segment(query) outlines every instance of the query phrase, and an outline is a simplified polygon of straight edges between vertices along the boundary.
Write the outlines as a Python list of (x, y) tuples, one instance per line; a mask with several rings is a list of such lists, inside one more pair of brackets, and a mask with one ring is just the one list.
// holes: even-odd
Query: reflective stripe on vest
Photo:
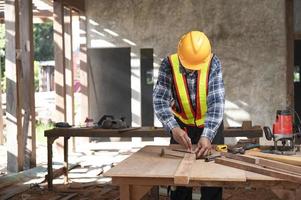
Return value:
[(202, 68), (198, 72), (197, 84), (196, 99), (196, 113), (193, 109), (185, 76), (180, 72), (180, 65), (179, 60), (177, 54), (174, 54), (169, 57), (169, 59), (172, 67), (173, 77), (178, 103), (180, 107), (180, 112), (177, 112), (175, 108), (172, 108), (172, 111), (175, 116), (180, 119), (183, 123), (188, 125), (202, 127), (205, 121), (207, 109), (207, 95), (208, 81), (209, 65)]

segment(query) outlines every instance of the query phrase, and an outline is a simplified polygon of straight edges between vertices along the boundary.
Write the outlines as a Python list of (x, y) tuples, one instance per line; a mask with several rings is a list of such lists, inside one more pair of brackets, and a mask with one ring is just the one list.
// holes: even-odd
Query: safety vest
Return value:
[[(174, 105), (172, 108), (172, 113), (186, 125), (194, 126), (203, 127), (205, 121), (207, 109), (207, 103), (208, 83), (208, 79), (210, 64), (201, 68), (201, 69), (196, 72), (198, 73), (197, 80), (196, 103), (196, 112), (193, 108), (190, 98), (187, 82), (185, 76), (180, 71), (180, 66), (178, 56), (177, 54), (172, 54), (169, 58), (171, 65), (176, 93), (180, 109), (181, 110), (177, 111)], [(211, 57), (212, 59), (212, 54)]]

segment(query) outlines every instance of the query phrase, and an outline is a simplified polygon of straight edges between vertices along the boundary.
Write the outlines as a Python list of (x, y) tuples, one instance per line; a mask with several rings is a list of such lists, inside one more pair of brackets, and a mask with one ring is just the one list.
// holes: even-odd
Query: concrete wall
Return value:
[(140, 100), (139, 65), (139, 48), (154, 48), (154, 65), (157, 70), (162, 58), (176, 51), (177, 43), (181, 35), (191, 30), (201, 30), (205, 32), (212, 42), (213, 50), (218, 56), (222, 62), (226, 92), (226, 106), (225, 119), (226, 125), (236, 126), (241, 124), (241, 120), (252, 120), (253, 124), (266, 125), (271, 125), (277, 109), (285, 107), (286, 97), (286, 41), (285, 18), (285, 0), (174, 0), (87, 0), (86, 4), (88, 21), (88, 43), (89, 47), (115, 46), (119, 47), (130, 46), (132, 50), (132, 103), (134, 124), (139, 124), (140, 109), (139, 104)]
[(295, 32), (301, 32), (301, 11), (300, 13), (301, 7), (301, 0), (294, 0), (294, 28)]

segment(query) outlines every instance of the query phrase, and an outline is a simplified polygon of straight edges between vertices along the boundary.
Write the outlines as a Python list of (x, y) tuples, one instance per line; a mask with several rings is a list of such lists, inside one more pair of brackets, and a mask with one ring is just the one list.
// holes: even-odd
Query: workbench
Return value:
[[(55, 128), (48, 130), (44, 131), (44, 136), (47, 137), (48, 166), (48, 188), (51, 190), (53, 187), (52, 180), (53, 182), (53, 175), (52, 158), (53, 154), (52, 145), (57, 138), (62, 137), (64, 138), (64, 179), (67, 183), (68, 175), (68, 141), (70, 137), (121, 137), (125, 138), (134, 137), (151, 137), (149, 138), (158, 137), (171, 137), (163, 128), (147, 127), (137, 127), (121, 129), (113, 129), (91, 128), (76, 128), (72, 127), (70, 128)], [(256, 127), (248, 129), (244, 129), (237, 127), (239, 128), (224, 128), (224, 137), (239, 137), (258, 138), (262, 136), (262, 131), (260, 127)]]
[(67, 182), (68, 180), (68, 141), (70, 137), (120, 137), (124, 138), (139, 137), (170, 137), (162, 128), (146, 127), (133, 127), (135, 128), (115, 129), (89, 128), (55, 128), (48, 130), (44, 131), (44, 136), (47, 137), (47, 142), (48, 164), (48, 189), (52, 191), (53, 185), (53, 165), (52, 161), (53, 153), (52, 146), (55, 140), (60, 137), (64, 137), (64, 177), (64, 181)]
[[(183, 158), (179, 158), (166, 156), (160, 157), (160, 151), (163, 146), (146, 146), (133, 154), (128, 158), (120, 163), (116, 166), (105, 173), (105, 176), (112, 177), (112, 183), (120, 186), (120, 196), (121, 200), (137, 200), (143, 197), (153, 186), (168, 185), (174, 186), (174, 176)], [(295, 183), (267, 176), (217, 164), (213, 162), (204, 162), (204, 160), (196, 160), (192, 165), (190, 171), (190, 179), (188, 184), (182, 185), (192, 187), (209, 186), (218, 186), (222, 187), (227, 186), (236, 187), (271, 188), (294, 189), (300, 188), (300, 184)]]

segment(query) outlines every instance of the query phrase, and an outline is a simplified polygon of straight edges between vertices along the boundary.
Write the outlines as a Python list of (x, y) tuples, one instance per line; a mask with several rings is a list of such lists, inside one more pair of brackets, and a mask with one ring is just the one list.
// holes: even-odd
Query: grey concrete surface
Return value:
[[(139, 65), (137, 66), (135, 60), (139, 59), (139, 48), (154, 48), (154, 67), (158, 68), (162, 58), (176, 51), (177, 44), (181, 35), (191, 30), (199, 30), (204, 31), (212, 42), (213, 50), (218, 56), (222, 62), (224, 79), (226, 90), (226, 101), (225, 124), (233, 126), (240, 125), (242, 120), (252, 120), (253, 124), (266, 125), (271, 125), (275, 117), (276, 110), (286, 106), (286, 41), (285, 18), (285, 0), (210, 0), (153, 0), (149, 1), (137, 0), (86, 0), (86, 6), (88, 21), (88, 47), (99, 47), (112, 46), (121, 47), (130, 46), (132, 50), (132, 70), (139, 70)], [(134, 99), (140, 101), (140, 96), (135, 94)]]
[(294, 28), (295, 32), (301, 32), (301, 11), (300, 13), (301, 7), (301, 0), (294, 0)]

